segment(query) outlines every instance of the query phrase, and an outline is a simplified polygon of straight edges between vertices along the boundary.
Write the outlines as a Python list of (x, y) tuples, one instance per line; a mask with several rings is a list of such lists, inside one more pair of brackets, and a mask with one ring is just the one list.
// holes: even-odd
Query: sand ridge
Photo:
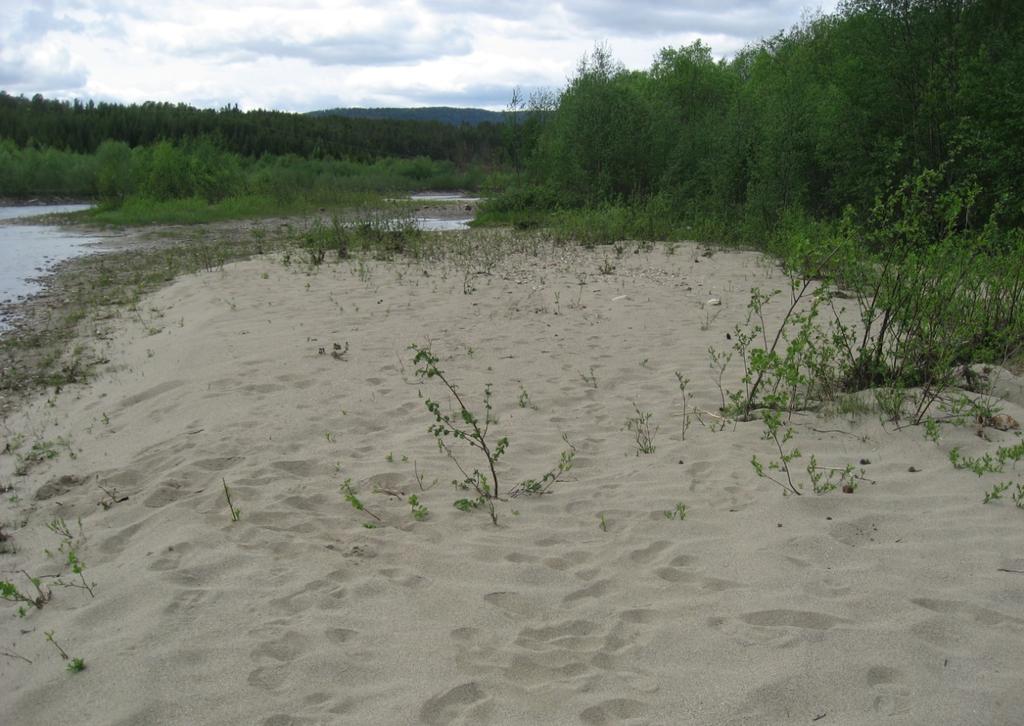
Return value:
[[(770, 456), (757, 421), (716, 429), (693, 423), (682, 440), (682, 402), (674, 371), (689, 377), (695, 405), (714, 412), (720, 402), (706, 348), (728, 349), (726, 333), (745, 318), (750, 288), (785, 286), (777, 268), (756, 252), (711, 252), (698, 245), (625, 254), (541, 246), (536, 251), (465, 268), (446, 262), (352, 260), (311, 270), (270, 256), (183, 278), (141, 302), (139, 315), (121, 321), (105, 345), (111, 367), (91, 384), (37, 400), (5, 421), (7, 437), (23, 431), (26, 441), (65, 439), (71, 451), (13, 478), (15, 456), (0, 457), (3, 480), (15, 484), (18, 501), (3, 503), (18, 552), (0, 557), (0, 569), (46, 572), (57, 568), (42, 552), (57, 543), (45, 522), (81, 518), (86, 541), (79, 550), (97, 595), (55, 587), (53, 601), (25, 618), (0, 618), (4, 647), (34, 662), (0, 657), (1, 710), (12, 723), (155, 724), (566, 724), (1021, 723), (1024, 719), (1024, 574), (1024, 513), (1007, 503), (980, 504), (993, 480), (951, 468), (946, 454), (953, 445), (972, 455), (1020, 440), (1014, 432), (949, 430), (937, 447), (914, 429), (882, 428), (876, 415), (796, 416), (797, 446), (833, 467), (866, 460), (871, 480), (851, 495), (788, 496), (752, 472), (750, 455)], [(564, 433), (577, 451), (575, 467), (548, 495), (498, 503), (499, 523), (452, 508), (454, 468), (430, 438), (424, 397), (446, 401), (441, 387), (416, 381), (408, 344), (429, 342), (468, 400), (478, 405), (484, 383), (493, 383), (497, 433), (511, 439), (499, 473), (507, 483), (538, 476), (557, 463)], [(624, 424), (637, 406), (658, 426), (655, 454), (637, 455)], [(87, 670), (69, 675), (42, 635), (49, 630)], [(1023, 421), (1019, 380), (1004, 374), (1005, 411)], [(345, 478), (383, 525), (349, 507), (339, 491)], [(411, 517), (409, 495), (416, 493), (431, 512), (424, 522)], [(100, 485), (131, 497), (104, 510)], [(241, 521), (231, 523), (221, 482), (229, 484)], [(680, 501), (688, 508), (683, 522), (664, 516)], [(429, 486), (420, 492), (413, 464)], [(523, 389), (534, 407), (519, 406)]]

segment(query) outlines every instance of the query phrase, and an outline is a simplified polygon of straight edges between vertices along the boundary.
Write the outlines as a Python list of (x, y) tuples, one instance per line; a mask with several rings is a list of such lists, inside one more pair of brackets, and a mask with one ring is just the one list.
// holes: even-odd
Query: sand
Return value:
[[(34, 398), (4, 422), (4, 438), (26, 453), (34, 442), (55, 442), (58, 455), (15, 477), (16, 455), (0, 455), (0, 484), (13, 485), (0, 510), (14, 553), (0, 556), (2, 577), (30, 590), (19, 570), (45, 575), (61, 572), (60, 537), (45, 526), (59, 516), (85, 537), (76, 550), (96, 595), (50, 582), (52, 601), (22, 619), (4, 602), (0, 629), (0, 721), (12, 724), (824, 724), (1024, 724), (1024, 512), (1005, 499), (983, 506), (983, 492), (1020, 472), (979, 476), (952, 468), (947, 454), (954, 445), (970, 456), (1021, 440), (1018, 432), (947, 427), (936, 445), (918, 428), (883, 427), (876, 413), (795, 416), (800, 471), (812, 452), (826, 466), (864, 465), (867, 481), (850, 494), (790, 496), (752, 471), (750, 457), (771, 458), (758, 421), (718, 427), (694, 421), (682, 438), (683, 408), (675, 370), (691, 380), (692, 405), (716, 412), (720, 400), (706, 352), (745, 318), (750, 287), (783, 287), (783, 275), (759, 254), (680, 245), (674, 253), (555, 250), (540, 244), (537, 255), (490, 259), (466, 271), (448, 263), (352, 261), (309, 270), (270, 256), (179, 279), (98, 331), (107, 366), (92, 383)], [(494, 435), (511, 440), (498, 472), (506, 486), (555, 466), (566, 437), (576, 448), (575, 467), (548, 495), (498, 502), (499, 527), (482, 512), (460, 513), (450, 482), (458, 473), (427, 433), (426, 397), (449, 403), (438, 382), (417, 382), (408, 344), (428, 342), (471, 405), (479, 407), (484, 383), (494, 383)], [(658, 427), (654, 453), (639, 456), (625, 424), (636, 406)], [(1001, 373), (1002, 410), (1024, 421), (1021, 380)], [(380, 523), (346, 503), (339, 486), (347, 479)], [(87, 668), (69, 674), (46, 632)], [(412, 518), (410, 493), (430, 508), (424, 522)], [(228, 484), (241, 519), (232, 523), (221, 480)], [(128, 498), (104, 509), (102, 486)], [(684, 521), (664, 516), (684, 502)]]

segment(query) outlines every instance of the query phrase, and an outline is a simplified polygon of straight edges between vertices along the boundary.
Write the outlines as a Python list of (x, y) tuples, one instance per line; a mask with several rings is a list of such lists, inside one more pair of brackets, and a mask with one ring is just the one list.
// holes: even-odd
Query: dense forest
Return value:
[(242, 156), (253, 157), (292, 154), (307, 158), (330, 158), (369, 162), (385, 157), (422, 157), (459, 164), (490, 163), (500, 160), (503, 128), (491, 124), (455, 125), (438, 121), (352, 118), (335, 114), (315, 115), (258, 110), (243, 112), (234, 106), (216, 110), (195, 108), (187, 105), (149, 102), (137, 105), (49, 100), (37, 95), (29, 99), (0, 91), (0, 139), (12, 140), (19, 147), (51, 148), (80, 153), (94, 153), (103, 141), (121, 141), (132, 147), (148, 146), (163, 140), (178, 143), (205, 137), (213, 140), (219, 148)]
[(815, 16), (790, 30), (746, 48), (730, 60), (716, 61), (704, 43), (662, 50), (647, 71), (628, 71), (600, 46), (580, 62), (576, 73), (559, 97), (556, 112), (529, 121), (516, 136), (517, 153), (527, 160), (524, 175), (491, 210), (512, 218), (528, 209), (627, 207), (633, 217), (646, 207), (632, 233), (670, 234), (671, 224), (721, 221), (756, 238), (789, 216), (835, 219), (849, 212), (862, 221), (878, 199), (930, 170), (933, 202), (954, 190), (971, 204), (961, 210), (962, 223), (978, 228), (993, 215), (1001, 226), (1015, 227), (1024, 222), (1024, 28), (1024, 4), (1013, 0), (845, 0), (834, 14)]
[(476, 125), (487, 123), (500, 125), (505, 122), (505, 113), (475, 108), (447, 107), (421, 107), (419, 108), (336, 108), (310, 112), (310, 116), (327, 116), (334, 115), (352, 118), (394, 120), (433, 121), (458, 126), (465, 124)]

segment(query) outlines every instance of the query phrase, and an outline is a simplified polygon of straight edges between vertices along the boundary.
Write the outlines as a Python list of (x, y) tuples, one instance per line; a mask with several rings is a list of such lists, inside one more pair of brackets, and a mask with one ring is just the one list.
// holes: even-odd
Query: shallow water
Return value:
[(461, 219), (445, 219), (426, 217), (418, 217), (413, 220), (418, 228), (425, 231), (440, 231), (464, 229), (468, 228), (471, 218)]
[[(51, 225), (16, 224), (12, 225), (0, 225), (0, 302), (12, 302), (39, 291), (41, 286), (35, 279), (47, 273), (56, 263), (89, 251), (88, 245), (100, 242), (98, 237), (71, 232)], [(0, 207), (0, 220), (81, 210), (90, 205), (46, 205), (22, 207)], [(4, 327), (0, 320), (0, 330)]]
[(439, 193), (425, 192), (423, 193), (417, 193), (410, 195), (410, 199), (422, 201), (440, 201), (463, 202), (478, 202), (482, 198), (473, 196), (468, 196), (457, 193)]

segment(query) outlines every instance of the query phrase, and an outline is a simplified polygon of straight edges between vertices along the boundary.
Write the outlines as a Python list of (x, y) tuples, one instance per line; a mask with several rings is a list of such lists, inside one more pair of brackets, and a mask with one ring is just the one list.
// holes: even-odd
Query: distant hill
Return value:
[(337, 108), (308, 112), (309, 116), (342, 116), (352, 118), (398, 120), (432, 121), (457, 126), (464, 124), (475, 126), (484, 123), (500, 124), (504, 122), (504, 113), (475, 108), (437, 107), (422, 107), (420, 108)]

